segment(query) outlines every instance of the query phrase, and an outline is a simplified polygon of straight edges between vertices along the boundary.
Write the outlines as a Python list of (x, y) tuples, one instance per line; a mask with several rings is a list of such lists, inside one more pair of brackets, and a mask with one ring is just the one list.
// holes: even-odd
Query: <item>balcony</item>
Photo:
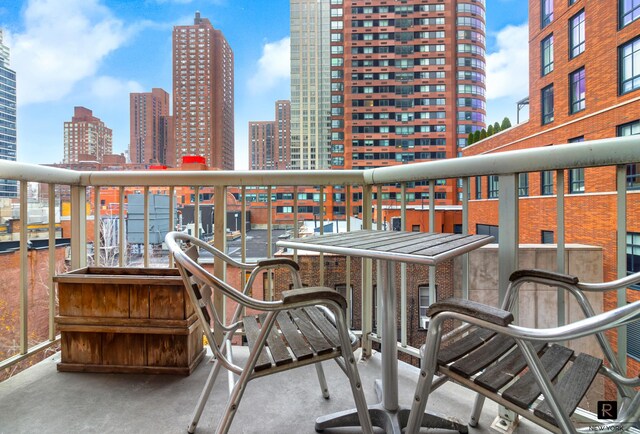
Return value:
[[(18, 231), (18, 271), (5, 280), (5, 293), (17, 294), (14, 301), (19, 313), (0, 334), (4, 342), (9, 342), (0, 366), (6, 374), (15, 367), (33, 363), (34, 358), (58, 346), (60, 338), (54, 320), (58, 307), (52, 277), (66, 269), (76, 269), (90, 264), (126, 267), (134, 263), (147, 267), (173, 265), (171, 259), (153, 242), (155, 222), (149, 212), (151, 192), (167, 196), (167, 227), (176, 227), (176, 197), (194, 196), (194, 232), (201, 233), (200, 192), (211, 192), (215, 209), (235, 212), (235, 227), (241, 227), (240, 259), (247, 258), (246, 195), (255, 186), (267, 190), (267, 246), (261, 256), (274, 256), (272, 188), (290, 189), (293, 199), (293, 221), (298, 221), (298, 189), (311, 187), (318, 191), (318, 221), (324, 221), (324, 191), (334, 185), (345, 189), (345, 209), (351, 210), (353, 193), (362, 191), (362, 228), (383, 230), (382, 211), (382, 190), (388, 186), (398, 186), (403, 193), (409, 183), (426, 180), (429, 186), (429, 227), (436, 227), (435, 187), (437, 179), (461, 179), (462, 233), (469, 233), (470, 177), (498, 176), (498, 242), (493, 256), (488, 255), (480, 268), (468, 254), (453, 265), (454, 292), (471, 299), (481, 274), (476, 269), (493, 270), (496, 282), (486, 300), (503, 299), (510, 275), (525, 258), (517, 241), (523, 216), (519, 212), (518, 184), (519, 174), (554, 170), (558, 186), (556, 195), (548, 197), (555, 205), (554, 227), (557, 241), (554, 258), (547, 268), (567, 271), (570, 246), (566, 242), (564, 179), (566, 169), (589, 167), (615, 167), (615, 211), (617, 228), (613, 228), (615, 253), (610, 252), (611, 244), (597, 246), (616, 258), (618, 276), (626, 275), (627, 204), (637, 202), (636, 196), (626, 191), (626, 165), (640, 162), (640, 138), (628, 137), (360, 171), (192, 172), (188, 171), (110, 172), (81, 172), (0, 161), (0, 177), (20, 182), (19, 222), (29, 222), (29, 209), (33, 207), (29, 185), (46, 185), (47, 223), (38, 230), (50, 241), (58, 238), (61, 225), (68, 249), (56, 248), (52, 241), (46, 250), (29, 249), (29, 230)], [(60, 356), (56, 354), (5, 381), (0, 389), (0, 418), (4, 429), (20, 432), (67, 431), (121, 431), (124, 426), (131, 431), (179, 432), (185, 427), (206, 370), (203, 362), (191, 377), (57, 373), (54, 365)], [(287, 400), (279, 401), (264, 396), (256, 383), (251, 384), (233, 428), (255, 427), (255, 408), (269, 427), (261, 432), (283, 432), (280, 423), (305, 415), (290, 432), (312, 432), (315, 416), (353, 406), (349, 394), (336, 370), (326, 372), (333, 399), (322, 401), (314, 376), (307, 371), (295, 372), (301, 379), (285, 384)], [(365, 386), (371, 384), (381, 371), (376, 346), (382, 339), (375, 330), (374, 264), (369, 260), (360, 261), (345, 259), (345, 269), (361, 273), (346, 272), (344, 285), (362, 294), (361, 299), (349, 301), (356, 314), (351, 325), (362, 338), (363, 362), (359, 365)], [(472, 403), (471, 395), (450, 384), (438, 390), (428, 404), (442, 413), (466, 420)], [(398, 350), (416, 365), (420, 342), (408, 339), (415, 326), (404, 298), (400, 301)], [(125, 223), (129, 216), (127, 196), (135, 191), (142, 194), (141, 234), (135, 250), (126, 242)], [(400, 361), (400, 401), (408, 402), (417, 378), (416, 369)], [(328, 256), (320, 254), (303, 260), (313, 262), (319, 277), (315, 285), (324, 285), (332, 272)], [(213, 218), (214, 245), (224, 251), (227, 212), (216, 212)], [(568, 301), (558, 297), (544, 314), (553, 316), (553, 324), (567, 323)], [(620, 364), (627, 366), (627, 332), (622, 328), (617, 331), (617, 347)], [(214, 431), (216, 402), (210, 400), (200, 432)], [(232, 270), (215, 267), (215, 274), (235, 283), (244, 282), (245, 276)], [(485, 432), (498, 411), (496, 406), (484, 409), (480, 432)], [(280, 291), (271, 276), (264, 280), (264, 298), (271, 298)], [(55, 213), (62, 203), (69, 203), (67, 226)], [(406, 194), (401, 195), (399, 210), (403, 230), (407, 209)], [(518, 432), (538, 432), (532, 424), (522, 420)], [(436, 291), (436, 273), (428, 272), (429, 291)], [(102, 209), (113, 224), (109, 229), (98, 217)], [(240, 200), (230, 200), (229, 189), (238, 189)], [(365, 387), (368, 400), (375, 402), (373, 387)], [(626, 304), (625, 291), (618, 293), (617, 305)], [(347, 218), (345, 230), (358, 230)], [(256, 380), (276, 383), (278, 377)], [(407, 267), (399, 270), (406, 278)], [(291, 231), (298, 236), (297, 224)], [(303, 258), (293, 251), (294, 259)], [(222, 380), (216, 387), (225, 388)]]

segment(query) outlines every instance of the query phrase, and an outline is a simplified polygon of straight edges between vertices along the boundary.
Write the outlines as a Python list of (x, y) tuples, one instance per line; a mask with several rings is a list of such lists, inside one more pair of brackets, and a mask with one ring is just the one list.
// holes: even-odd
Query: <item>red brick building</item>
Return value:
[(160, 164), (175, 166), (175, 150), (173, 133), (171, 129), (169, 116), (170, 98), (167, 92), (159, 88), (153, 88), (151, 92), (137, 93), (130, 93), (130, 134), (129, 155), (132, 163), (143, 164)]
[[(467, 135), (485, 126), (485, 2), (475, 0), (434, 2), (412, 1), (398, 2), (360, 0), (331, 2), (331, 119), (332, 131), (331, 164), (334, 169), (365, 169), (457, 157), (460, 148), (466, 145)], [(441, 205), (458, 203), (458, 188), (452, 179), (436, 186), (435, 197)], [(418, 182), (408, 188), (412, 195), (410, 200), (418, 202), (428, 196), (426, 184)], [(394, 187), (385, 187), (384, 192), (398, 192)]]
[(274, 144), (275, 136), (274, 132), (275, 128), (275, 121), (249, 121), (249, 170), (275, 170), (274, 152), (276, 151)]
[(181, 165), (183, 155), (200, 155), (205, 157), (207, 166), (219, 169), (234, 170), (234, 59), (233, 52), (221, 31), (214, 29), (209, 20), (200, 16), (198, 11), (195, 16), (193, 25), (175, 26), (173, 32), (173, 105), (176, 160)]
[(278, 100), (275, 104), (275, 126), (274, 133), (275, 137), (274, 144), (277, 157), (274, 155), (276, 169), (281, 170), (291, 169), (291, 102), (288, 100)]
[[(609, 138), (640, 133), (640, 34), (639, 7), (623, 1), (605, 2), (544, 0), (529, 2), (529, 84), (530, 117), (528, 121), (465, 148), (462, 155), (476, 155), (544, 146), (555, 146), (577, 141)], [(616, 202), (615, 167), (600, 168), (573, 169), (565, 171), (565, 242), (602, 246), (604, 254), (604, 280), (616, 279)], [(553, 171), (538, 173), (520, 174), (519, 183), (520, 243), (555, 242), (557, 181)], [(472, 231), (487, 232), (498, 225), (497, 177), (477, 177), (471, 180), (471, 199), (469, 209), (469, 226)], [(638, 164), (627, 167), (627, 263), (628, 271), (640, 271), (640, 261), (634, 250), (640, 247), (640, 222), (632, 217), (640, 213)], [(628, 331), (629, 369), (633, 373), (640, 371), (637, 330)], [(604, 300), (605, 310), (617, 306), (616, 294), (609, 294)], [(630, 288), (627, 292), (627, 301), (640, 300), (640, 290)]]

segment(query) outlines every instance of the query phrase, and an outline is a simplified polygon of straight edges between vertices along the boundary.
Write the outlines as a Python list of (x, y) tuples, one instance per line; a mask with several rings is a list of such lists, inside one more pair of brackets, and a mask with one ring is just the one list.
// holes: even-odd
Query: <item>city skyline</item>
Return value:
[[(247, 169), (247, 124), (248, 120), (272, 118), (274, 100), (289, 98), (289, 1), (282, 0), (265, 5), (260, 2), (194, 1), (147, 0), (138, 2), (65, 0), (66, 8), (39, 0), (31, 0), (0, 7), (0, 26), (6, 30), (18, 74), (18, 161), (48, 163), (62, 161), (62, 126), (66, 116), (76, 105), (85, 105), (114, 130), (114, 153), (123, 153), (129, 146), (129, 122), (128, 101), (130, 92), (149, 92), (153, 86), (171, 90), (171, 32), (174, 25), (189, 24), (196, 9), (211, 19), (213, 25), (225, 34), (234, 53), (236, 62), (235, 169)], [(523, 56), (526, 64), (527, 9), (514, 0), (487, 0), (488, 122), (501, 121), (504, 116), (515, 118), (515, 101), (527, 96), (526, 70), (517, 59)], [(75, 52), (90, 48), (91, 53), (78, 60)], [(521, 83), (499, 78), (504, 74), (521, 79)], [(246, 25), (251, 22), (251, 36), (247, 38)], [(39, 56), (26, 56), (27, 47)], [(511, 8), (508, 15), (501, 8)]]

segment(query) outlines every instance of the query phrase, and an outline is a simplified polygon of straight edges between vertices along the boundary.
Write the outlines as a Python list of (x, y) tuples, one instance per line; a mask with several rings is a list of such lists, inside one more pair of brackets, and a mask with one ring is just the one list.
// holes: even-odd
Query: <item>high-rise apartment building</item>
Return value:
[[(331, 101), (330, 58), (329, 51), (330, 47), (330, 0), (295, 0), (291, 0), (290, 22), (291, 34), (291, 168), (296, 169), (326, 169), (330, 167), (330, 109)], [(337, 0), (331, 0), (334, 4)]]
[(230, 170), (234, 169), (234, 59), (233, 52), (221, 31), (214, 29), (209, 20), (201, 17), (199, 12), (196, 12), (193, 25), (175, 26), (173, 32), (173, 107), (176, 155), (179, 165), (184, 155), (198, 155), (204, 157), (209, 167)]
[(275, 137), (274, 131), (275, 129), (275, 121), (253, 121), (249, 123), (249, 170), (271, 170), (275, 169), (274, 153), (275, 149), (274, 145)]
[[(455, 157), (466, 144), (468, 134), (485, 126), (485, 2), (476, 0), (427, 2), (416, 0), (393, 2), (378, 0), (331, 0), (330, 15), (331, 110), (331, 167), (335, 169), (364, 169)], [(443, 181), (436, 184), (435, 199), (442, 204), (457, 203), (459, 193), (455, 181)], [(410, 201), (427, 199), (426, 186), (417, 185), (408, 196)]]
[(278, 100), (275, 104), (275, 126), (274, 130), (275, 138), (275, 144), (274, 142), (276, 156), (274, 156), (275, 160), (275, 168), (279, 170), (291, 169), (291, 104), (289, 100)]
[(172, 163), (175, 159), (175, 149), (169, 123), (169, 114), (170, 98), (167, 92), (159, 88), (153, 88), (151, 92), (130, 94), (130, 158), (132, 163), (143, 164), (158, 164), (169, 165), (168, 158), (173, 156)]
[[(561, 146), (568, 143), (640, 134), (640, 6), (635, 2), (620, 0), (601, 2), (586, 1), (529, 0), (529, 120), (465, 148), (463, 155), (476, 155), (545, 146)], [(618, 278), (616, 222), (616, 167), (599, 167), (595, 168), (577, 168), (564, 171), (564, 238), (566, 243), (577, 243), (601, 247), (603, 258), (603, 282)], [(559, 182), (556, 171), (519, 174), (519, 243), (554, 243), (558, 238), (556, 200)], [(470, 187), (472, 199), (469, 206), (469, 228), (479, 233), (495, 231), (498, 225), (498, 205), (496, 200), (499, 188), (497, 176), (472, 178)], [(626, 265), (628, 273), (640, 271), (640, 220), (627, 217), (626, 227)], [(640, 164), (629, 164), (627, 168), (627, 216), (640, 214)], [(627, 333), (628, 375), (633, 376), (640, 372), (640, 329), (629, 327)], [(603, 307), (605, 311), (617, 306), (616, 294), (605, 293)], [(640, 300), (640, 291), (630, 287), (626, 292), (628, 302)], [(528, 89), (522, 89), (524, 97)]]
[(72, 120), (64, 123), (64, 163), (76, 163), (80, 161), (90, 159), (101, 163), (105, 154), (112, 154), (112, 130), (105, 126), (104, 122), (93, 115), (92, 111), (84, 107), (75, 106)]
[[(16, 73), (9, 68), (10, 64), (9, 48), (3, 44), (3, 33), (0, 28), (0, 159), (16, 161), (17, 153), (16, 116), (17, 115), (16, 102)], [(0, 179), (0, 197), (17, 197), (17, 181)]]
[(275, 121), (253, 121), (249, 122), (249, 166), (250, 170), (285, 170), (291, 168), (290, 152), (291, 134), (290, 101), (286, 100), (278, 100), (275, 104)]

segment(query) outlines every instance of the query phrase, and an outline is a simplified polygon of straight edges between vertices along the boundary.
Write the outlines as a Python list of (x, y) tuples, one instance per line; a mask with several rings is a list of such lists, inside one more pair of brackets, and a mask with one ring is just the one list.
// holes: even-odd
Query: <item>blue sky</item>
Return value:
[[(129, 93), (145, 91), (157, 86), (171, 93), (171, 34), (174, 25), (191, 23), (196, 9), (223, 32), (235, 53), (235, 113), (236, 169), (247, 168), (247, 121), (274, 119), (274, 100), (290, 98), (288, 48), (289, 26), (289, 0), (1, 0), (0, 5), (0, 26), (5, 32), (5, 42), (11, 47), (11, 67), (18, 73), (18, 161), (37, 163), (61, 162), (63, 154), (63, 123), (71, 118), (74, 106), (81, 105), (93, 110), (114, 132), (114, 153), (125, 152), (129, 141)], [(508, 115), (515, 123), (515, 102), (527, 95), (527, 9), (525, 0), (487, 0), (487, 37), (488, 121), (495, 122)]]

